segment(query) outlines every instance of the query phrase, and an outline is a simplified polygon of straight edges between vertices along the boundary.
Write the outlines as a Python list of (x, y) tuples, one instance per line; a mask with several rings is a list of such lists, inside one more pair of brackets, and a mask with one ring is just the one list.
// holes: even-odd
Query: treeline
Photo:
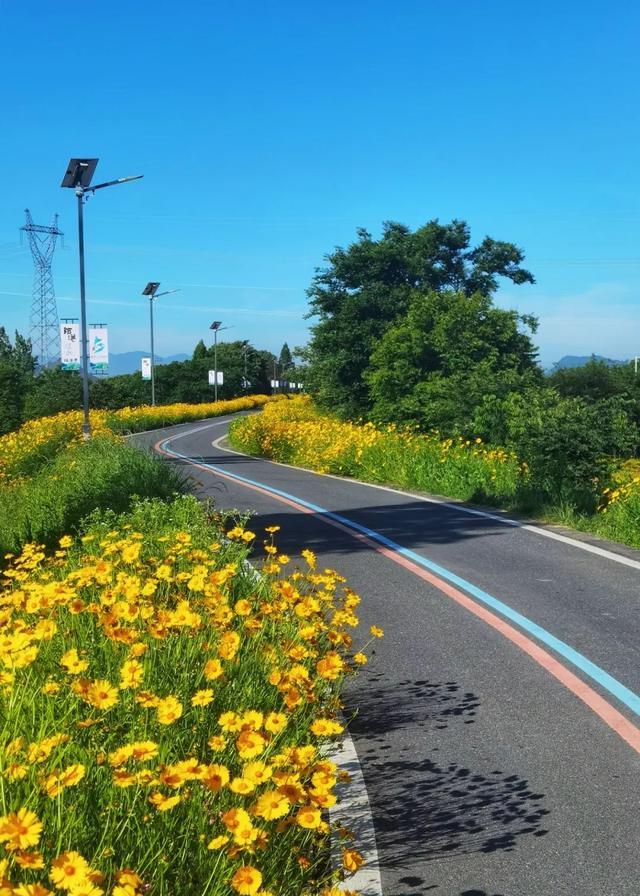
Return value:
[[(0, 435), (13, 430), (27, 420), (82, 408), (82, 381), (78, 372), (63, 370), (59, 367), (44, 370), (34, 376), (36, 364), (29, 341), (16, 332), (13, 345), (4, 329), (0, 326)], [(224, 383), (218, 387), (218, 400), (225, 400), (248, 394), (271, 394), (271, 379), (300, 381), (305, 372), (293, 363), (288, 344), (284, 344), (279, 356), (241, 341), (219, 343), (217, 349), (217, 369), (224, 373)], [(214, 349), (199, 341), (190, 360), (155, 366), (155, 392), (157, 405), (181, 402), (196, 404), (213, 401), (214, 389), (208, 382), (208, 371), (214, 368)], [(141, 372), (111, 377), (94, 377), (90, 379), (90, 407), (96, 409), (114, 409), (150, 404), (150, 382), (142, 379)]]
[(538, 324), (535, 317), (499, 307), (492, 300), (502, 278), (515, 284), (534, 283), (533, 275), (522, 266), (523, 252), (513, 244), (488, 238), (472, 247), (468, 225), (458, 220), (444, 225), (435, 220), (414, 231), (398, 223), (386, 223), (380, 240), (361, 229), (354, 244), (328, 254), (326, 267), (317, 271), (309, 290), (310, 316), (316, 317), (309, 346), (300, 353), (308, 366), (307, 387), (319, 403), (346, 418), (416, 426), (425, 431), (438, 430), (442, 435), (476, 438), (511, 448), (530, 465), (535, 491), (531, 503), (565, 500), (584, 509), (592, 508), (615, 459), (637, 454), (640, 417), (640, 390), (631, 365), (610, 368), (598, 362), (544, 376), (533, 339)]

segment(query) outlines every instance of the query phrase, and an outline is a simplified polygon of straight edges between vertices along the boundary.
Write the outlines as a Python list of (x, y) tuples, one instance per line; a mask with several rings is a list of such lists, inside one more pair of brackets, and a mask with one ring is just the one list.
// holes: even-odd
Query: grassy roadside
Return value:
[(0, 489), (0, 556), (18, 551), (30, 540), (51, 549), (64, 534), (78, 532), (82, 519), (97, 509), (109, 509), (118, 512), (127, 511), (135, 497), (158, 497), (167, 499), (181, 490), (181, 481), (176, 471), (152, 456), (106, 433), (87, 442), (74, 443), (58, 452), (50, 461), (28, 477), (23, 477)]
[(70, 412), (29, 422), (18, 430), (0, 438), (0, 557), (20, 550), (21, 546), (31, 540), (51, 548), (62, 535), (77, 532), (82, 519), (96, 509), (111, 509), (120, 513), (129, 508), (134, 497), (158, 497), (166, 499), (181, 490), (182, 484), (177, 472), (157, 459), (126, 444), (122, 434), (168, 425), (224, 415), (262, 406), (272, 399), (266, 396), (253, 396), (234, 400), (203, 405), (178, 405), (136, 408), (90, 414), (94, 438), (86, 443), (81, 436), (82, 415), (78, 412)]
[(368, 424), (346, 423), (319, 411), (307, 399), (295, 399), (285, 404), (268, 407), (261, 414), (232, 422), (230, 430), (230, 442), (241, 451), (286, 463), (292, 463), (318, 471), (353, 477), (365, 481), (449, 497), (475, 504), (513, 511), (544, 522), (572, 528), (640, 549), (640, 481), (637, 477), (618, 485), (614, 482), (602, 492), (599, 511), (592, 514), (580, 513), (569, 502), (557, 503), (542, 496), (532, 481), (527, 464), (505, 449), (484, 445), (479, 441), (444, 439), (389, 427), (381, 428)]
[[(243, 400), (210, 406), (147, 409), (119, 415), (117, 427), (107, 417), (94, 417), (94, 439), (80, 439), (80, 415), (68, 414), (30, 424), (0, 441), (0, 625), (0, 893), (40, 896), (62, 891), (71, 896), (172, 896), (177, 892), (211, 896), (339, 896), (338, 882), (363, 862), (347, 830), (331, 830), (326, 811), (336, 802), (340, 772), (324, 754), (324, 744), (343, 733), (337, 717), (342, 680), (368, 660), (353, 636), (359, 599), (332, 570), (316, 571), (314, 554), (305, 550), (297, 566), (277, 551), (271, 528), (264, 535), (263, 577), (258, 581), (245, 573), (244, 558), (257, 536), (234, 523), (232, 528), (191, 496), (177, 495), (183, 483), (165, 462), (128, 444), (116, 430), (129, 432), (229, 413), (257, 405)], [(343, 871), (330, 871), (329, 837), (341, 844)]]
[[(82, 422), (82, 413), (77, 410), (29, 421), (17, 430), (0, 438), (0, 486), (15, 477), (31, 475), (52, 460), (64, 448), (81, 440)], [(262, 396), (258, 395), (214, 403), (200, 404), (179, 404), (150, 407), (124, 408), (117, 411), (91, 411), (90, 416), (93, 435), (101, 435), (107, 433), (126, 434), (235, 413), (244, 410), (263, 407), (269, 402), (285, 400), (285, 396)]]

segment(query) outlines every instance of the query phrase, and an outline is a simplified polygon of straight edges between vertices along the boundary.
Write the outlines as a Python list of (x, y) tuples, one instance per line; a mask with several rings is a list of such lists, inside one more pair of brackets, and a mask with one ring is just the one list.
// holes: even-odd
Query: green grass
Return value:
[(32, 475), (0, 489), (0, 557), (9, 552), (16, 552), (30, 540), (52, 548), (62, 535), (78, 531), (82, 519), (97, 509), (111, 509), (119, 513), (128, 510), (135, 496), (169, 498), (183, 487), (181, 479), (173, 469), (151, 455), (110, 436), (97, 436), (93, 440), (63, 449), (47, 464)]

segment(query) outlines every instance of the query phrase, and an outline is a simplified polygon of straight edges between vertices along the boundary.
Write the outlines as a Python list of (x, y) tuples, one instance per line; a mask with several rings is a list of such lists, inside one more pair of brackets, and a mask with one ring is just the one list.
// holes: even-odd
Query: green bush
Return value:
[(550, 503), (555, 504), (567, 503), (582, 511), (591, 512), (595, 509), (599, 495), (607, 483), (618, 458), (630, 456), (637, 448), (638, 432), (636, 425), (630, 421), (624, 401), (618, 398), (610, 398), (589, 403), (580, 398), (561, 397), (553, 388), (527, 390), (522, 393), (513, 393), (502, 400), (489, 395), (476, 411), (474, 422), (477, 432), (488, 441), (505, 444), (527, 463), (530, 473), (520, 496), (520, 504), (526, 509)]
[(0, 555), (18, 551), (25, 542), (33, 541), (52, 547), (63, 534), (77, 532), (84, 518), (97, 509), (110, 509), (116, 512), (129, 510), (135, 496), (168, 498), (182, 487), (178, 473), (151, 455), (109, 436), (98, 436), (88, 442), (75, 445), (60, 452), (55, 459), (32, 476), (0, 490)]

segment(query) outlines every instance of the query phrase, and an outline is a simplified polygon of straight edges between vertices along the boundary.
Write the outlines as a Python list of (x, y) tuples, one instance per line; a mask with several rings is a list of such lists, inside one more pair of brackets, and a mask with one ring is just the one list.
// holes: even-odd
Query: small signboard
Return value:
[(61, 356), (61, 368), (64, 370), (80, 370), (80, 351), (79, 324), (76, 322), (63, 322), (60, 326)]
[(151, 358), (142, 357), (141, 361), (142, 379), (145, 380), (151, 380)]
[[(210, 370), (209, 369), (208, 376), (209, 385), (216, 385), (216, 371)], [(224, 377), (222, 371), (217, 371), (217, 385), (224, 385)]]
[(107, 373), (109, 356), (108, 347), (108, 332), (106, 326), (90, 325), (89, 332), (89, 345), (90, 347), (89, 360), (91, 372), (96, 373)]

